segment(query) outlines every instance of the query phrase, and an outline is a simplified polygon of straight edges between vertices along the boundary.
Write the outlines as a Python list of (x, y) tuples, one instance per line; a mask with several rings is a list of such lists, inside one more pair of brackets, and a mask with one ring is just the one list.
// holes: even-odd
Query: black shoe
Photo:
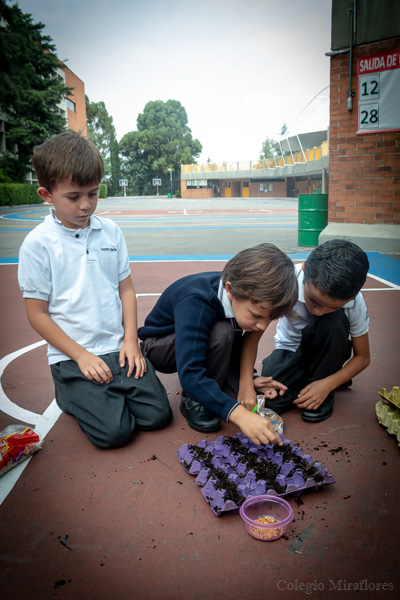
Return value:
[(333, 395), (330, 399), (329, 395), (317, 410), (308, 410), (302, 409), (302, 420), (310, 422), (319, 422), (324, 420), (330, 417), (333, 412), (333, 407), (334, 399)]
[(183, 391), (181, 395), (180, 411), (186, 419), (188, 424), (192, 429), (205, 433), (219, 431), (221, 427), (219, 418), (208, 410), (202, 405), (186, 395)]

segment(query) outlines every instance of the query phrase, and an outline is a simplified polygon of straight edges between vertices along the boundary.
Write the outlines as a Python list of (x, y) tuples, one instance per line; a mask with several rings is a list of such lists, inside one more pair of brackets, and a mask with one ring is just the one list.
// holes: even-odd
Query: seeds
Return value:
[(255, 519), (255, 522), (264, 523), (275, 523), (280, 522), (276, 519), (271, 517), (257, 517), (259, 518)]
[[(251, 534), (259, 539), (274, 539), (283, 535), (284, 531), (284, 527), (279, 528), (271, 529), (258, 528), (253, 526), (249, 526), (249, 531)], [(262, 523), (278, 523), (279, 521), (274, 518), (266, 516), (267, 517), (259, 517), (253, 521), (255, 522)]]

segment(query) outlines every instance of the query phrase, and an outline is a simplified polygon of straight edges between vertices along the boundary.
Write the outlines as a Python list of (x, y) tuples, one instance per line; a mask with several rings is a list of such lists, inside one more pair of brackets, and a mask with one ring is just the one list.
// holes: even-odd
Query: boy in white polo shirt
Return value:
[(44, 201), (52, 204), (50, 215), (27, 236), (20, 249), (18, 276), (30, 324), (48, 343), (48, 359), (56, 390), (56, 401), (63, 411), (76, 417), (80, 427), (94, 445), (105, 448), (117, 447), (129, 442), (135, 429), (152, 430), (168, 425), (172, 417), (167, 395), (150, 362), (144, 358), (138, 343), (136, 296), (130, 273), (128, 252), (121, 230), (113, 221), (94, 215), (98, 199), (99, 185), (104, 173), (103, 161), (96, 147), (87, 139), (71, 132), (64, 132), (51, 138), (34, 150), (33, 163), (40, 185), (38, 193)]
[(360, 290), (365, 282), (369, 267), (368, 259), (364, 251), (352, 242), (342, 239), (336, 239), (325, 242), (312, 251), (305, 263), (296, 265), (299, 291), (298, 301), (293, 310), (293, 316), (279, 318), (275, 337), (275, 350), (263, 362), (262, 374), (267, 375), (287, 386), (288, 390), (282, 395), (273, 400), (267, 399), (265, 404), (280, 414), (292, 406), (302, 410), (302, 419), (311, 422), (323, 421), (332, 415), (335, 390), (339, 387), (351, 385), (352, 379), (366, 368), (370, 361), (368, 332), (369, 328), (369, 318), (363, 297)]

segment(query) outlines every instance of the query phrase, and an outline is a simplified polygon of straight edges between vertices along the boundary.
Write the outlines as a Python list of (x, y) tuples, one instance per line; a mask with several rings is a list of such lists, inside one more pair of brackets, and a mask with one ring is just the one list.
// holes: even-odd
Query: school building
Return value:
[(320, 190), (328, 194), (328, 224), (319, 237), (319, 243), (335, 237), (346, 237), (358, 243), (366, 250), (400, 253), (400, 3), (392, 0), (332, 0), (331, 50), (325, 53), (330, 59), (330, 118), (325, 140), (315, 143), (299, 138), (297, 147), (293, 147), (295, 140), (287, 139), (288, 153), (279, 159), (241, 163), (194, 165), (181, 165), (181, 197), (192, 198), (213, 197), (216, 189), (221, 197), (266, 197), (270, 196), (291, 197)]
[(66, 86), (72, 89), (71, 93), (64, 98), (59, 106), (61, 111), (65, 118), (68, 129), (75, 132), (80, 132), (83, 136), (87, 137), (86, 104), (84, 82), (66, 66), (62, 65), (58, 70)]
[(194, 164), (181, 166), (181, 194), (183, 198), (242, 197), (296, 197), (301, 193), (327, 192), (328, 188), (329, 153), (328, 130), (291, 136), (282, 141), (280, 145), (284, 155), (271, 158), (252, 161), (224, 162), (220, 164), (210, 163), (203, 165)]

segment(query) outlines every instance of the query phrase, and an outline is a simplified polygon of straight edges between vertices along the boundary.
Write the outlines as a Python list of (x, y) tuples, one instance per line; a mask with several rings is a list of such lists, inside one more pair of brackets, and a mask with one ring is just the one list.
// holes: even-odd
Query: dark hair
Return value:
[(51, 192), (56, 185), (63, 180), (68, 179), (80, 186), (100, 183), (104, 173), (104, 166), (102, 158), (96, 146), (86, 138), (76, 133), (68, 131), (54, 136), (35, 148), (32, 162), (38, 178), (39, 184)]
[(293, 263), (287, 255), (274, 245), (269, 243), (265, 243), (241, 251), (227, 262), (222, 273), (222, 280), (224, 287), (228, 281), (231, 285), (230, 291), (236, 300), (249, 300), (254, 303), (264, 303), (272, 309), (271, 318), (276, 319), (285, 314), (289, 314), (298, 298), (298, 291), (297, 280)]
[(333, 239), (322, 244), (312, 251), (305, 263), (304, 276), (304, 282), (311, 282), (323, 295), (340, 300), (348, 300), (356, 296), (364, 284), (368, 273), (369, 263), (366, 253), (358, 246), (349, 240), (341, 239)]

